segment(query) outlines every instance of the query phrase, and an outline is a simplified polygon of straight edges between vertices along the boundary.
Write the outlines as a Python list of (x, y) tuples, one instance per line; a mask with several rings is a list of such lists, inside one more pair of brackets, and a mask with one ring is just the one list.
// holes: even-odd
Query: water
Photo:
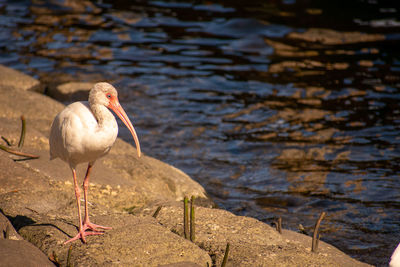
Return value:
[[(399, 177), (400, 155), (400, 52), (400, 16), (396, 1), (312, 1), (302, 0), (264, 1), (226, 1), (214, 2), (164, 1), (6, 1), (0, 2), (0, 63), (33, 75), (50, 86), (70, 80), (89, 81), (109, 80), (119, 88), (121, 101), (133, 120), (145, 153), (177, 166), (201, 183), (220, 206), (240, 215), (252, 216), (269, 223), (282, 216), (284, 228), (297, 230), (301, 223), (309, 234), (319, 214), (324, 210), (328, 213), (322, 224), (322, 239), (331, 243), (355, 258), (376, 265), (385, 265), (392, 251), (400, 240), (400, 184)], [(130, 141), (129, 131), (121, 128), (121, 136)]]

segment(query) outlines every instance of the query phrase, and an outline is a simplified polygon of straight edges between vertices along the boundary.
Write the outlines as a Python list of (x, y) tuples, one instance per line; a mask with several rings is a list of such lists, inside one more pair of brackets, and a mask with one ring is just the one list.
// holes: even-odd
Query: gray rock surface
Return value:
[[(145, 156), (137, 158), (135, 148), (123, 141), (118, 139), (110, 154), (95, 163), (89, 190), (89, 208), (92, 222), (113, 227), (100, 236), (88, 236), (86, 245), (78, 241), (71, 244), (71, 252), (70, 261), (76, 266), (107, 266), (117, 264), (124, 266), (205, 266), (213, 264), (219, 266), (222, 260), (227, 241), (232, 245), (227, 266), (366, 266), (327, 244), (320, 242), (321, 250), (317, 253), (310, 253), (311, 241), (309, 237), (285, 230), (281, 236), (269, 226), (253, 218), (236, 216), (229, 212), (210, 208), (212, 204), (202, 187), (181, 171), (156, 159)], [(18, 72), (14, 72), (7, 83), (0, 84), (0, 134), (8, 139), (11, 144), (10, 148), (16, 149), (20, 134), (20, 115), (26, 116), (27, 130), (22, 152), (40, 155), (39, 159), (20, 161), (21, 157), (0, 150), (0, 209), (10, 220), (16, 231), (14, 235), (16, 239), (20, 236), (33, 244), (49, 257), (65, 267), (70, 244), (63, 246), (63, 242), (75, 235), (78, 222), (75, 199), (70, 170), (65, 163), (59, 160), (48, 161), (48, 135), (52, 118), (62, 109), (63, 105), (41, 94), (18, 89), (18, 85), (12, 85), (12, 80), (19, 80)], [(196, 242), (190, 242), (182, 237), (182, 199), (185, 195), (197, 197), (196, 201), (206, 207), (196, 206)], [(151, 216), (158, 206), (163, 206), (156, 219)], [(86, 166), (80, 166), (78, 176), (81, 181)], [(7, 224), (0, 219), (0, 227), (4, 228)], [(1, 139), (0, 144), (7, 146)]]
[(88, 98), (88, 94), (91, 88), (93, 87), (94, 83), (86, 82), (67, 82), (69, 83), (65, 83), (55, 86), (49, 86), (47, 92), (48, 95), (55, 99), (59, 101), (65, 102), (69, 102), (87, 100)]
[(23, 239), (16, 231), (11, 223), (3, 213), (0, 213), (0, 239), (19, 240), (23, 240)]
[[(28, 75), (22, 73), (13, 69), (0, 65), (0, 87), (10, 87), (14, 89), (25, 90), (33, 91), (42, 92), (44, 88), (41, 86), (39, 81)], [(16, 80), (12, 78), (17, 77), (19, 78)]]
[(48, 258), (45, 254), (32, 244), (23, 239), (16, 231), (9, 220), (0, 212), (0, 229), (1, 233), (0, 238), (0, 266), (30, 267), (36, 266), (40, 267), (55, 266)]
[[(227, 211), (202, 207), (196, 207), (195, 210), (196, 217), (195, 224), (196, 231), (195, 242), (199, 247), (204, 249), (209, 252), (216, 266), (221, 266), (227, 243), (230, 243), (230, 249), (227, 266), (369, 266), (351, 258), (332, 246), (320, 241), (318, 252), (315, 253), (311, 252), (311, 246), (312, 238), (289, 230), (283, 230), (281, 235), (274, 229), (268, 225), (253, 218), (241, 216), (236, 216)], [(158, 214), (157, 219), (160, 224), (183, 237), (183, 225), (182, 223), (183, 205), (176, 203), (163, 207)]]
[(32, 244), (24, 240), (20, 240), (0, 239), (0, 266), (9, 267), (9, 266), (18, 267), (54, 267), (55, 265), (50, 261), (46, 255), (42, 253), (39, 249)]

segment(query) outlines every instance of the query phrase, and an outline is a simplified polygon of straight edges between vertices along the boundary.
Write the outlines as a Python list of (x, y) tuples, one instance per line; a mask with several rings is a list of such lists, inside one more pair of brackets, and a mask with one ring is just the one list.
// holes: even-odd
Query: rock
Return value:
[(43, 88), (38, 80), (32, 77), (20, 72), (10, 68), (0, 65), (0, 87), (10, 87), (13, 89), (17, 89), (21, 90), (30, 91), (43, 92)]
[(50, 86), (47, 91), (47, 94), (51, 97), (59, 101), (63, 102), (86, 101), (87, 101), (89, 92), (92, 87), (93, 87), (94, 83), (86, 82), (70, 82), (62, 84), (61, 84), (57, 86)]
[(49, 260), (46, 255), (42, 252), (36, 247), (30, 243), (24, 240), (16, 231), (8, 219), (0, 212), (0, 228), (1, 232), (0, 239), (0, 266), (19, 266), (23, 267), (36, 266), (55, 266)]
[(55, 265), (36, 247), (30, 243), (24, 240), (18, 240), (0, 239), (0, 266), (30, 267), (34, 267), (38, 266), (45, 267), (54, 267)]
[(164, 265), (160, 265), (157, 267), (200, 267), (202, 266), (192, 262), (179, 262), (177, 263), (170, 264)]
[(13, 226), (7, 218), (8, 217), (5, 217), (3, 213), (0, 213), (0, 239), (4, 239), (17, 240), (23, 240), (23, 239), (16, 231)]
[[(195, 207), (195, 227), (196, 231), (195, 242), (198, 246), (206, 250), (212, 257), (214, 265), (220, 266), (225, 252), (226, 244), (230, 242), (230, 249), (227, 266), (350, 266), (370, 266), (367, 264), (361, 263), (348, 256), (334, 247), (320, 241), (319, 245), (319, 249), (317, 253), (311, 253), (311, 244), (312, 240), (310, 237), (287, 230), (280, 234), (274, 229), (268, 225), (252, 218), (241, 216), (236, 216), (229, 212), (218, 209), (213, 209), (202, 207)], [(178, 202), (173, 205), (163, 206), (157, 217), (160, 224), (168, 228), (173, 232), (183, 236), (183, 205)]]
[(62, 266), (67, 262), (68, 248), (72, 246), (71, 256), (70, 260), (76, 266), (107, 266), (113, 264), (118, 264), (124, 266), (156, 266), (166, 264), (173, 264), (179, 262), (186, 261), (195, 263), (201, 266), (211, 265), (211, 260), (207, 252), (201, 249), (191, 242), (178, 237), (167, 229), (161, 226), (150, 216), (142, 217), (138, 217), (126, 214), (114, 214), (111, 216), (93, 216), (92, 220), (103, 225), (113, 226), (113, 228), (102, 235), (87, 237), (87, 243), (76, 242), (63, 246), (63, 242), (76, 234), (76, 228), (59, 220), (53, 220), (48, 217), (43, 217), (39, 218), (35, 216), (36, 224), (23, 227), (20, 231), (22, 236), (32, 243), (37, 246), (45, 253), (49, 255), (56, 254)]

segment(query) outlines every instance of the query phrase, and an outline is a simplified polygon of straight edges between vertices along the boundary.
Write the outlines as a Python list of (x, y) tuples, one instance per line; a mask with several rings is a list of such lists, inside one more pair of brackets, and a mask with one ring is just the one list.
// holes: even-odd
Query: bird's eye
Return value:
[(111, 94), (109, 93), (107, 93), (106, 96), (107, 98), (111, 98)]

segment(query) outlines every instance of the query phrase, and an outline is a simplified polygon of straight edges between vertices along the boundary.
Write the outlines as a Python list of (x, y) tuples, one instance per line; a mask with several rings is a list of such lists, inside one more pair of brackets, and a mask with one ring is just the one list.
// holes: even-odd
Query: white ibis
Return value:
[(389, 267), (400, 267), (400, 243), (399, 243), (392, 255), (389, 263)]
[[(50, 159), (59, 158), (68, 163), (72, 171), (79, 218), (79, 231), (77, 235), (64, 243), (64, 244), (80, 239), (85, 243), (86, 241), (85, 237), (91, 235), (98, 235), (103, 234), (102, 229), (111, 229), (111, 228), (91, 223), (89, 218), (87, 194), (89, 183), (89, 178), (90, 172), (96, 160), (109, 152), (115, 141), (118, 134), (118, 125), (113, 115), (109, 109), (113, 110), (124, 123), (130, 131), (134, 139), (139, 157), (141, 153), (139, 141), (136, 132), (124, 110), (119, 103), (116, 89), (109, 83), (101, 82), (94, 85), (89, 94), (89, 101), (80, 102), (76, 102), (69, 105), (56, 116), (52, 124), (49, 141), (50, 145)], [(76, 166), (81, 163), (89, 163), (83, 183), (85, 210), (85, 216), (83, 222), (81, 217), (80, 198), (80, 189), (77, 182), (76, 173)]]

